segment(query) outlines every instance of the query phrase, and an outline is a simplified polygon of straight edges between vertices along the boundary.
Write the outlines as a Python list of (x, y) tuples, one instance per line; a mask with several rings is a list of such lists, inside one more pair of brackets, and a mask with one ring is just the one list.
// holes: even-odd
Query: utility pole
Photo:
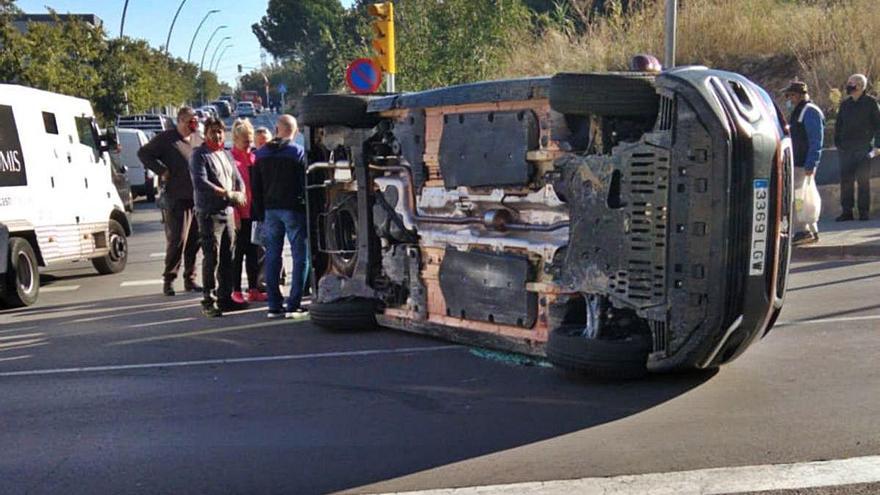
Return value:
[(197, 36), (208, 17), (216, 13), (220, 12), (220, 10), (209, 10), (205, 15), (196, 29), (190, 44), (188, 51), (187, 62), (189, 63), (191, 59), (191, 53)]
[(665, 56), (664, 65), (666, 69), (670, 69), (675, 66), (676, 50), (677, 12), (678, 8), (678, 0), (666, 0), (665, 42)]
[(185, 4), (187, 0), (182, 0), (174, 16), (167, 35), (165, 47), (165, 51), (166, 55), (170, 52), (168, 47), (170, 42), (170, 38), (175, 24), (179, 14)]

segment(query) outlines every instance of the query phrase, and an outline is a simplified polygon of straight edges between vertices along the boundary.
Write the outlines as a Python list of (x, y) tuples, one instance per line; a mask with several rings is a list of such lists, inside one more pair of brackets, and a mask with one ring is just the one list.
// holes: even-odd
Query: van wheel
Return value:
[(92, 260), (93, 265), (100, 274), (111, 274), (123, 271), (127, 263), (128, 248), (126, 235), (122, 226), (116, 220), (109, 220), (109, 237), (108, 241), (109, 251), (106, 256)]
[(343, 331), (343, 330), (358, 331), (374, 330), (377, 324), (375, 315), (379, 307), (378, 300), (364, 298), (348, 298), (326, 303), (313, 302), (308, 308), (310, 319), (317, 326), (330, 330)]
[(587, 116), (592, 114), (606, 116), (636, 116), (657, 115), (659, 104), (659, 97), (653, 84), (654, 76), (640, 73), (559, 73), (552, 77), (550, 84), (549, 97), (551, 109), (563, 114)]
[(3, 302), (9, 307), (17, 307), (30, 306), (37, 301), (40, 285), (38, 264), (36, 256), (29, 242), (20, 238), (10, 238), (9, 243), (9, 259), (8, 270), (6, 274), (6, 284), (7, 290), (2, 297)]
[(314, 94), (305, 96), (298, 105), (299, 114), (298, 119), (301, 125), (320, 127), (334, 125), (345, 126), (351, 128), (373, 128), (381, 119), (378, 114), (367, 112), (367, 104), (375, 96), (340, 94)]
[(546, 347), (546, 357), (554, 366), (570, 372), (605, 379), (630, 379), (642, 377), (647, 374), (647, 361), (651, 346), (648, 337), (637, 334), (615, 339), (589, 338), (582, 335), (583, 325), (566, 324), (551, 331)]
[(352, 193), (347, 193), (337, 197), (327, 215), (325, 223), (325, 244), (331, 252), (330, 257), (331, 264), (342, 274), (346, 276), (351, 276), (357, 262), (358, 233), (357, 229), (358, 223), (357, 196)]

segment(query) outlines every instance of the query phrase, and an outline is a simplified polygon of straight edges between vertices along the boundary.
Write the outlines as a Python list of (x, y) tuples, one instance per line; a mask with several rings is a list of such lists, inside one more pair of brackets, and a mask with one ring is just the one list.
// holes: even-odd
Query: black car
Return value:
[(478, 83), (414, 93), (382, 96), (312, 95), (301, 100), (299, 120), (307, 129), (309, 218), (316, 298), (309, 310), (313, 322), (329, 328), (362, 329), (376, 324), (480, 345), (547, 357), (556, 366), (601, 376), (627, 376), (683, 369), (716, 367), (733, 359), (772, 328), (782, 306), (788, 269), (791, 204), (791, 147), (783, 116), (763, 89), (739, 74), (686, 66), (661, 73), (564, 73), (549, 77)]

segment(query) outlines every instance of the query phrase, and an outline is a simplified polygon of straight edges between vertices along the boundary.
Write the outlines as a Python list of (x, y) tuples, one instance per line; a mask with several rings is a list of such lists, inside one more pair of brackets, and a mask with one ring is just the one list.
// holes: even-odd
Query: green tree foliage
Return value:
[(277, 90), (279, 84), (284, 84), (287, 88), (287, 99), (293, 96), (306, 93), (309, 85), (304, 76), (303, 66), (301, 62), (292, 60), (270, 65), (262, 70), (255, 70), (242, 76), (240, 80), (240, 90), (258, 91), (261, 96), (265, 99), (265, 82), (263, 75), (268, 79), (270, 88), (269, 95), (272, 103), (280, 100), (280, 95)]
[(146, 41), (127, 38), (108, 39), (103, 29), (75, 19), (55, 19), (55, 23), (30, 23), (26, 33), (21, 33), (10, 26), (7, 8), (14, 5), (6, 0), (0, 0), (0, 68), (0, 81), (9, 82), (74, 96), (90, 99), (100, 117), (108, 122), (124, 112), (127, 104), (129, 112), (136, 113), (197, 100), (199, 95), (200, 83), (204, 81), (207, 98), (217, 98), (221, 89), (215, 74), (208, 72), (199, 77), (197, 66), (177, 58), (173, 58), (150, 46)]
[(330, 80), (328, 69), (337, 45), (337, 38), (344, 33), (341, 19), (345, 11), (338, 0), (270, 0), (266, 14), (259, 23), (252, 25), (253, 31), (264, 48), (276, 58), (298, 62), (301, 66), (300, 70), (311, 91), (319, 92), (328, 90)]

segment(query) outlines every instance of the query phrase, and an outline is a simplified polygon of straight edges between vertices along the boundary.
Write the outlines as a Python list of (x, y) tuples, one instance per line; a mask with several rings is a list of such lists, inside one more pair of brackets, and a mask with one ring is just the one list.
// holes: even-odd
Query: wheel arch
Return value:
[(114, 220), (118, 222), (123, 228), (127, 237), (132, 236), (132, 227), (128, 217), (123, 211), (114, 208), (110, 216), (110, 220)]

